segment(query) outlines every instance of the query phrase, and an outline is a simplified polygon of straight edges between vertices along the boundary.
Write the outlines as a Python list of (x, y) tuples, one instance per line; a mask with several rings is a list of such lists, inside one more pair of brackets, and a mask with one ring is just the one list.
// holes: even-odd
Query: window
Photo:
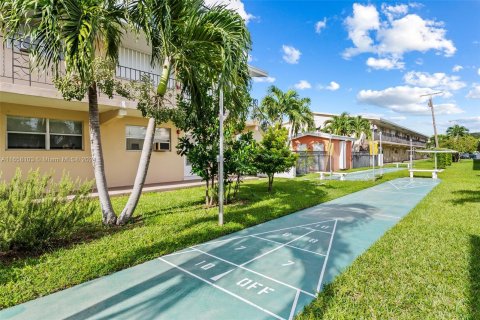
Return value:
[(62, 120), (54, 120), (38, 118), (7, 116), (7, 149), (42, 149), (46, 150), (59, 149), (70, 149), (81, 150), (83, 147), (83, 137), (82, 122), (78, 121)]
[(49, 131), (50, 149), (82, 149), (82, 143), (83, 139), (82, 134), (82, 123), (77, 121), (53, 120), (49, 120)]
[[(142, 150), (146, 133), (146, 127), (138, 126), (126, 126), (126, 150)], [(171, 132), (169, 128), (155, 128), (154, 145), (154, 151), (170, 151), (170, 142)]]

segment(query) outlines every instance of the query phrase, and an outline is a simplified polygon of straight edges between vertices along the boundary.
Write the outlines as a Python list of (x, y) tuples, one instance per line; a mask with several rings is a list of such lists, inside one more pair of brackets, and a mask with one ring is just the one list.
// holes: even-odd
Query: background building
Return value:
[[(374, 141), (379, 142), (380, 138), (380, 131), (382, 138), (382, 144), (384, 156), (384, 162), (396, 162), (409, 160), (410, 154), (410, 138), (414, 148), (425, 148), (428, 140), (428, 136), (411, 129), (402, 126), (395, 123), (379, 117), (362, 117), (368, 120), (371, 124), (377, 127), (374, 138)], [(314, 112), (314, 120), (317, 129), (323, 129), (327, 120), (331, 119), (334, 114)]]

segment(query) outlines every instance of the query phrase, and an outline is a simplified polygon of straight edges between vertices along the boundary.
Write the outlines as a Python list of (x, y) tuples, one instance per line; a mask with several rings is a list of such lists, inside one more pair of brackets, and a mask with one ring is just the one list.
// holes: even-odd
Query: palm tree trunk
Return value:
[[(156, 124), (155, 118), (150, 118), (147, 126), (146, 135), (143, 147), (132, 192), (121, 214), (118, 219), (117, 224), (122, 225), (126, 223), (132, 217), (141, 196), (148, 170), (151, 157), (155, 132)], [(157, 87), (157, 94), (160, 100), (162, 100), (166, 93), (168, 86), (168, 82), (170, 77), (171, 65), (170, 59), (166, 58), (163, 67), (162, 75), (159, 83)], [(162, 108), (163, 101), (160, 105)]]
[(97, 90), (96, 83), (94, 83), (88, 88), (89, 110), (89, 128), (91, 147), (92, 160), (97, 190), (102, 212), (102, 220), (104, 224), (109, 225), (115, 224), (117, 218), (111, 203), (106, 179), (100, 131), (100, 129)]
[(154, 118), (150, 118), (148, 122), (144, 143), (133, 188), (126, 205), (125, 206), (117, 221), (117, 225), (122, 225), (126, 223), (132, 216), (135, 210), (141, 196), (147, 174), (151, 157), (153, 146), (154, 137), (155, 135), (156, 121)]

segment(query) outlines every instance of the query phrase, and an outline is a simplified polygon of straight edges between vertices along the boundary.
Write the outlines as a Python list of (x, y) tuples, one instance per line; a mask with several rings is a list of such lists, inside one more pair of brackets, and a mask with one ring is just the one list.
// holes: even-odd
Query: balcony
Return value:
[[(28, 42), (15, 40), (11, 41), (3, 42), (3, 37), (0, 36), (0, 40), (2, 44), (0, 48), (0, 83), (8, 83), (36, 87), (54, 89), (53, 82), (53, 75), (51, 71), (32, 70), (28, 50), (30, 45)], [(157, 74), (125, 66), (118, 65), (115, 71), (116, 79), (123, 81), (138, 81), (147, 76), (152, 81), (155, 86), (158, 85), (161, 76)], [(168, 89), (179, 89), (178, 85), (172, 77), (168, 83)], [(64, 68), (61, 68), (60, 72), (64, 72)]]
[[(393, 134), (383, 133), (382, 134), (382, 142), (388, 143), (391, 142), (391, 143), (405, 145), (410, 146), (410, 138), (406, 137), (400, 137)], [(412, 137), (412, 144), (413, 146), (422, 147), (426, 147), (426, 141), (422, 141), (421, 139), (414, 137)], [(374, 140), (380, 140), (380, 135), (377, 133), (375, 133)]]

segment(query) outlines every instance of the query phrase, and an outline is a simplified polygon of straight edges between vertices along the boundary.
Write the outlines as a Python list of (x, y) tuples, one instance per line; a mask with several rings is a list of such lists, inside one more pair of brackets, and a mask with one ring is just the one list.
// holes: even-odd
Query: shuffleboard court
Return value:
[(291, 319), (312, 301), (325, 284), (331, 281), (421, 201), (440, 181), (420, 178), (400, 178), (241, 231), (173, 253), (128, 269), (1, 311), (0, 319), (264, 319)]
[[(369, 180), (373, 179), (373, 175), (378, 176), (382, 174), (394, 172), (402, 170), (406, 170), (408, 169), (399, 167), (401, 168), (387, 167), (389, 168), (375, 169), (376, 170), (371, 169), (356, 171), (346, 173), (344, 180), (351, 181), (365, 180)], [(327, 179), (336, 180), (340, 180), (340, 176), (338, 175), (332, 175), (327, 178)]]

